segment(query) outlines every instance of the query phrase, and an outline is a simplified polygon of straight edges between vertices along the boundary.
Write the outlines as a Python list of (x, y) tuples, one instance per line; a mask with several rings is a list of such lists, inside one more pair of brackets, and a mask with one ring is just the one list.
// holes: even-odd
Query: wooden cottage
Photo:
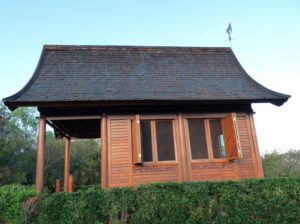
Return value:
[(45, 129), (46, 123), (54, 129), (56, 138), (66, 138), (65, 157), (65, 191), (68, 187), (70, 138), (101, 138), (101, 186), (105, 188), (136, 185), (155, 182), (169, 181), (180, 182), (216, 180), (237, 180), (247, 178), (262, 178), (263, 174), (254, 125), (251, 103), (263, 103), (267, 102), (280, 106), (290, 97), (266, 88), (252, 79), (244, 70), (230, 48), (174, 47), (93, 46), (51, 46), (44, 46), (37, 68), (32, 77), (22, 90), (14, 95), (4, 99), (4, 103), (12, 110), (25, 106), (36, 106), (40, 114), (36, 177), (36, 190), (42, 193), (43, 185), (45, 139)]

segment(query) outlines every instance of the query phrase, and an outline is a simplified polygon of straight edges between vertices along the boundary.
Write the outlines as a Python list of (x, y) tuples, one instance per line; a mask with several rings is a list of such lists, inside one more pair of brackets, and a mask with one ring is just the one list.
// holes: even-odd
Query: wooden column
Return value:
[(71, 193), (74, 192), (73, 181), (73, 177), (71, 174), (69, 177), (68, 191), (69, 192)]
[(38, 144), (37, 151), (36, 170), (36, 191), (37, 193), (41, 193), (43, 192), (44, 172), (44, 167), (45, 147), (45, 142), (46, 122), (46, 118), (44, 117), (40, 117), (39, 122)]
[(56, 179), (55, 190), (55, 192), (60, 192), (61, 185), (60, 184), (60, 180), (58, 179)]
[(188, 155), (186, 144), (184, 125), (184, 121), (182, 113), (179, 113), (178, 117), (179, 125), (180, 146), (181, 152), (182, 163), (181, 167), (183, 175), (183, 181), (186, 182), (191, 181), (191, 165), (189, 161), (190, 161)]
[(70, 166), (70, 140), (69, 138), (65, 138), (65, 150), (64, 167), (64, 192), (68, 192), (69, 186), (69, 182)]
[(258, 143), (257, 139), (255, 126), (254, 121), (253, 114), (249, 114), (250, 126), (251, 130), (248, 131), (252, 134), (251, 135), (254, 146), (254, 152), (256, 163), (257, 168), (257, 172), (256, 174), (258, 178), (264, 178), (264, 176), (262, 164), (261, 158), (260, 156)]
[(107, 166), (108, 166), (107, 162), (108, 158), (107, 149), (107, 119), (106, 115), (103, 115), (101, 119), (101, 152), (100, 150), (101, 162), (100, 166), (101, 168), (101, 187), (103, 188), (107, 188), (108, 186), (108, 175)]

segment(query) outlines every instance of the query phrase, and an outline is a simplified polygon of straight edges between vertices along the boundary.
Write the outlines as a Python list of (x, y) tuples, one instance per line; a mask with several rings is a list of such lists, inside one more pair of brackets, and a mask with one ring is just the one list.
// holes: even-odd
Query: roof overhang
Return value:
[(226, 105), (230, 104), (234, 105), (239, 104), (264, 103), (272, 103), (273, 105), (280, 106), (284, 104), (290, 97), (288, 94), (287, 97), (281, 99), (275, 98), (277, 99), (252, 99), (224, 100), (126, 100), (96, 101), (69, 101), (47, 102), (25, 102), (11, 101), (3, 99), (4, 104), (12, 111), (19, 107), (54, 107), (52, 108), (59, 107), (65, 108), (72, 107), (86, 107), (95, 106), (99, 107), (108, 106), (144, 106), (175, 105), (222, 105), (226, 104)]

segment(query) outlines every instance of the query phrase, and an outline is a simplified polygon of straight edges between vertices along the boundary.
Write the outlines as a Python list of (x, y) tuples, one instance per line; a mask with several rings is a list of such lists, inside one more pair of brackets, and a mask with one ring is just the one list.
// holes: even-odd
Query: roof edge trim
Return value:
[(33, 83), (36, 78), (37, 78), (39, 69), (40, 69), (42, 61), (44, 57), (44, 54), (46, 50), (46, 46), (44, 45), (41, 53), (36, 67), (33, 73), (33, 74), (29, 80), (24, 86), (23, 88), (16, 93), (8, 97), (2, 99), (2, 100), (7, 107), (12, 110), (13, 110), (19, 107), (11, 107), (9, 106), (9, 102), (16, 99), (21, 95), (28, 90)]
[(284, 103), (290, 98), (291, 98), (291, 95), (285, 94), (278, 92), (272, 90), (268, 88), (261, 84), (250, 76), (243, 67), (235, 55), (232, 49), (230, 47), (230, 51), (235, 62), (241, 69), (249, 80), (253, 82), (259, 87), (263, 90), (266, 91), (271, 94), (275, 95), (277, 97), (282, 98), (277, 100), (282, 101), (282, 103), (278, 103), (274, 104), (272, 101), (274, 100), (270, 100), (271, 103), (275, 105), (280, 106)]

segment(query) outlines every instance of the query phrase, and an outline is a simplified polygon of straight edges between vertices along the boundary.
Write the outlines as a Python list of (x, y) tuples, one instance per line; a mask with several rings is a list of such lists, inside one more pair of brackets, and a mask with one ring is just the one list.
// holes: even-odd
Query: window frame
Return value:
[[(228, 160), (227, 156), (223, 158), (214, 158), (213, 151), (213, 147), (212, 142), (210, 125), (209, 120), (212, 119), (221, 119), (227, 115), (229, 114), (227, 113), (220, 113), (216, 114), (184, 114), (183, 117), (185, 129), (184, 134), (185, 132), (186, 146), (188, 152), (188, 156), (191, 163), (212, 162), (223, 162), (225, 163), (231, 161), (229, 160)], [(207, 146), (208, 154), (208, 158), (202, 159), (193, 159), (192, 157), (191, 144), (190, 139), (189, 128), (188, 119), (203, 119), (204, 121), (205, 134)]]
[[(174, 164), (178, 164), (178, 153), (177, 132), (178, 134), (176, 122), (178, 118), (179, 117), (174, 114), (170, 115), (141, 115), (137, 117), (139, 119), (138, 124), (140, 125), (142, 120), (150, 121), (151, 134), (152, 152), (152, 161), (146, 161), (148, 162), (141, 161), (140, 165), (159, 165)], [(160, 161), (158, 159), (157, 144), (156, 121), (161, 121), (165, 120), (167, 121), (171, 121), (172, 123), (172, 130), (174, 149), (175, 160), (172, 160)], [(139, 139), (139, 143), (141, 148), (141, 141), (142, 137), (140, 135)], [(141, 135), (141, 132), (138, 133)], [(142, 147), (141, 149), (142, 152)], [(140, 164), (135, 164), (138, 165)]]
[[(130, 117), (131, 125), (136, 125), (139, 135), (135, 137), (132, 131), (131, 136), (132, 141), (136, 140), (137, 145), (132, 142), (132, 164), (135, 165), (168, 165), (168, 164), (172, 165), (182, 163), (182, 160), (186, 161), (191, 164), (198, 163), (216, 162), (221, 163), (226, 163), (238, 159), (243, 158), (237, 122), (237, 114), (232, 112), (230, 113), (189, 113), (150, 115), (134, 115)], [(175, 160), (162, 161), (158, 161), (157, 152), (156, 129), (156, 125), (150, 124), (151, 130), (151, 135), (152, 153), (153, 161), (143, 162), (142, 158), (138, 158), (139, 153), (142, 151), (141, 146), (140, 120), (149, 120), (155, 123), (156, 120), (172, 120), (173, 135), (173, 139), (175, 154)], [(234, 151), (230, 150), (232, 147), (226, 148), (226, 157), (222, 158), (213, 158), (213, 151), (209, 119), (221, 119), (222, 133), (225, 138), (225, 134), (223, 128), (223, 119), (227, 118), (231, 117), (233, 122), (231, 125), (233, 126), (233, 130), (235, 134), (235, 140), (236, 146)], [(208, 153), (208, 159), (192, 159), (192, 154), (191, 149), (189, 132), (188, 119), (193, 119), (191, 118), (206, 119), (204, 122), (205, 126), (205, 136), (207, 141)], [(228, 150), (232, 152), (236, 151), (235, 157), (229, 157)], [(183, 125), (184, 126), (180, 127), (181, 120)], [(225, 147), (226, 147), (226, 141), (224, 138)], [(131, 132), (134, 128), (131, 126)]]

